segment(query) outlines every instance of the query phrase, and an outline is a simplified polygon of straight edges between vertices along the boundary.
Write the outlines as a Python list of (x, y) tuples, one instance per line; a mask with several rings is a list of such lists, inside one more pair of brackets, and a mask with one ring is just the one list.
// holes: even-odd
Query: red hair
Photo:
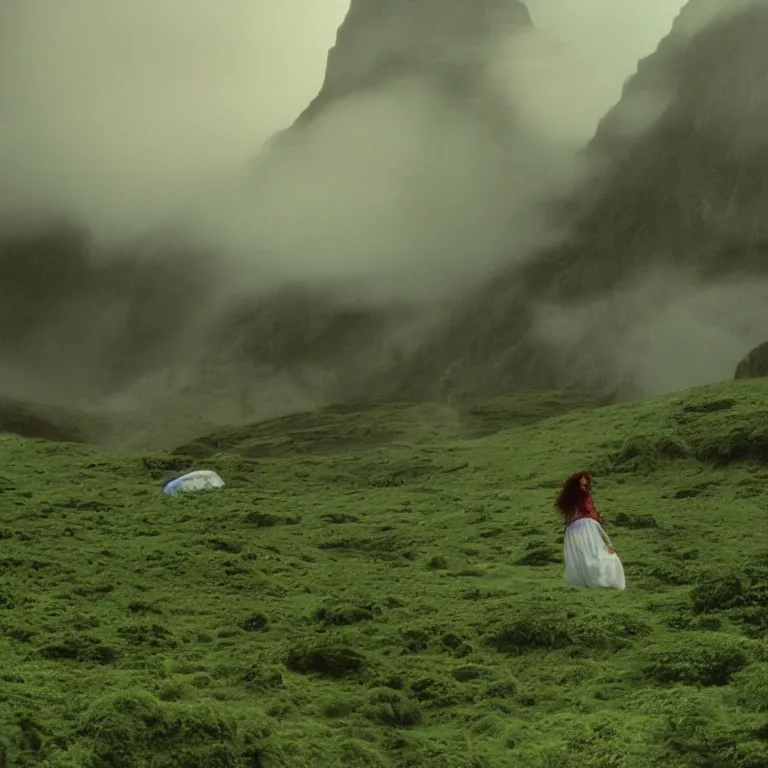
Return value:
[[(566, 524), (571, 522), (578, 509), (590, 492), (592, 484), (592, 479), (590, 473), (585, 471), (581, 471), (573, 474), (566, 480), (560, 492), (556, 501), (556, 506), (560, 511)], [(585, 477), (588, 483), (586, 493), (581, 487), (581, 479)]]

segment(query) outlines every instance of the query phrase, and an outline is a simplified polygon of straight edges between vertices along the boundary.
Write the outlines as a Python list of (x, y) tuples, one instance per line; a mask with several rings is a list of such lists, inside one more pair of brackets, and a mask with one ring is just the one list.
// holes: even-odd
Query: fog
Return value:
[[(548, 123), (567, 136), (585, 141), (591, 138), (599, 119), (618, 101), (624, 81), (635, 72), (639, 60), (653, 52), (662, 38), (669, 33), (672, 22), (684, 4), (684, 0), (649, 0), (642, 2), (627, 0), (581, 0), (575, 3), (564, 0), (530, 0), (528, 4), (535, 22), (559, 48), (560, 55), (542, 60), (540, 77), (544, 78), (538, 99), (532, 95), (528, 101), (530, 111), (538, 114), (542, 123)], [(554, 88), (556, 99), (548, 96)]]
[(573, 361), (574, 373), (582, 375), (590, 369), (610, 372), (612, 385), (626, 397), (649, 396), (678, 391), (732, 377), (738, 362), (752, 348), (765, 341), (768, 316), (765, 300), (768, 284), (764, 281), (731, 279), (715, 284), (703, 282), (693, 271), (669, 268), (640, 273), (615, 292), (594, 301), (577, 303), (565, 309), (552, 305), (539, 307), (536, 325), (537, 342), (553, 346)]
[(4, 209), (32, 213), (65, 212), (114, 237), (127, 236), (157, 225), (186, 208), (200, 189), (229, 173), (239, 171), (276, 129), (290, 123), (322, 83), (325, 56), (347, 5), (337, 0), (317, 4), (306, 0), (288, 0), (278, 5), (252, 0), (189, 0), (182, 3), (120, 0), (106, 4), (93, 0), (3, 0), (7, 44), (3, 47), (2, 138)]
[(208, 246), (232, 285), (265, 291), (284, 281), (355, 284), (357, 293), (375, 290), (385, 299), (405, 290), (409, 298), (444, 294), (509, 258), (522, 257), (557, 234), (532, 209), (541, 200), (568, 189), (583, 171), (573, 157), (642, 55), (653, 50), (680, 3), (658, 0), (639, 11), (630, 1), (580, 3), (578, 15), (565, 0), (535, 0), (529, 5), (540, 32), (524, 44), (490, 51), (499, 99), (516, 111), (520, 129), (503, 147), (490, 140), (481, 118), (453, 113), (414, 82), (342, 101), (324, 115), (295, 148), (274, 159), (257, 188), (241, 176), (266, 140), (292, 122), (321, 87), (327, 55), (348, 3), (289, 0), (277, 5), (261, 0), (193, 0), (183, 3), (117, 0), (106, 5), (96, 0), (4, 0), (7, 45), (3, 50), (0, 211), (7, 225), (58, 213), (86, 224), (103, 244), (114, 245), (172, 223)]
[[(528, 0), (536, 32), (505, 39), (482, 53), (490, 68), (485, 93), (466, 109), (452, 105), (419, 80), (401, 81), (336, 100), (289, 142), (268, 143), (275, 134), (291, 124), (322, 87), (327, 54), (349, 4), (341, 1), (172, 0), (0, 0), (0, 72), (0, 230), (17, 230), (59, 216), (85, 225), (95, 236), (101, 258), (148, 233), (163, 231), (205, 253), (218, 272), (216, 307), (235, 299), (255, 299), (296, 283), (336, 293), (339, 301), (367, 306), (403, 301), (422, 306), (443, 306), (503, 265), (522, 262), (569, 233), (556, 229), (541, 204), (568, 193), (589, 175), (581, 151), (641, 58), (652, 53), (684, 3), (680, 0)], [(709, 325), (728, 352), (700, 361), (700, 306), (715, 299), (724, 312), (735, 292), (727, 286), (714, 297), (676, 277), (685, 300), (675, 304), (675, 321), (688, 312), (679, 332), (658, 355), (667, 372), (651, 388), (678, 386), (719, 375), (732, 362), (734, 337), (742, 346), (755, 335), (735, 326)], [(590, 317), (612, 312), (601, 305), (569, 320), (574, 339), (589, 337)], [(670, 308), (632, 336), (631, 348), (642, 349), (651, 337)], [(690, 31), (718, 9), (702, 0)], [(554, 315), (544, 312), (540, 333), (549, 339)], [(648, 284), (666, 277), (649, 275), (633, 296), (643, 296)], [(629, 322), (632, 298), (618, 305)], [(618, 370), (628, 366), (617, 352)]]

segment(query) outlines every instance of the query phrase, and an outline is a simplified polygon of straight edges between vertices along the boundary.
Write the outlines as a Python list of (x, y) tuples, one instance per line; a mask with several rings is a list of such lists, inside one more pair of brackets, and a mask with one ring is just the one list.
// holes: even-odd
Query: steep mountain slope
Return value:
[[(611, 396), (638, 395), (642, 359), (616, 362), (632, 343), (632, 323), (648, 322), (648, 313), (659, 312), (681, 298), (670, 285), (676, 281), (690, 282), (689, 270), (710, 287), (713, 280), (764, 275), (768, 266), (768, 229), (763, 212), (767, 194), (768, 146), (763, 130), (768, 112), (768, 55), (763, 47), (768, 26), (768, 5), (762, 0), (744, 0), (718, 16), (709, 0), (690, 0), (655, 53), (640, 62), (637, 72), (626, 84), (622, 98), (601, 123), (589, 151), (600, 172), (566, 207), (573, 221), (569, 240), (522, 268), (508, 271), (462, 307), (439, 339), (433, 339), (399, 375), (396, 391), (412, 398), (451, 389), (492, 392), (511, 387), (541, 386), (558, 388), (568, 385)], [(768, 333), (768, 316), (758, 318), (733, 334), (742, 345), (733, 347), (713, 371), (716, 378), (728, 378), (739, 358)], [(557, 305), (561, 318), (554, 331), (542, 331), (541, 304)], [(625, 292), (644, 279), (648, 283), (643, 298), (647, 309), (632, 307)], [(592, 298), (602, 301), (586, 311), (583, 303)], [(691, 335), (701, 342), (706, 333), (701, 329)], [(653, 353), (649, 342), (643, 351)]]

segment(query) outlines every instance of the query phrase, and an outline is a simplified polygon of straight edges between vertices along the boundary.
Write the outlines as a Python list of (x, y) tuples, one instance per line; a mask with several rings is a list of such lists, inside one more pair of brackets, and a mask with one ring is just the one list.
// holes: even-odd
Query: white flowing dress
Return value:
[(579, 518), (566, 527), (564, 546), (565, 580), (569, 585), (583, 587), (625, 589), (625, 576), (623, 566), (617, 554), (607, 551), (613, 545), (599, 522), (590, 518)]

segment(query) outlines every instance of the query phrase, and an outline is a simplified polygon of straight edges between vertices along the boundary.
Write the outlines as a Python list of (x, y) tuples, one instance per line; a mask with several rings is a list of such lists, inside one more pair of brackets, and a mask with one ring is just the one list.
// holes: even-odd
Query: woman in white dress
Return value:
[(570, 586), (625, 589), (625, 577), (622, 564), (608, 536), (604, 530), (605, 521), (597, 511), (591, 496), (592, 480), (589, 472), (577, 472), (567, 479), (555, 503), (562, 515), (565, 526), (564, 554), (565, 566), (565, 580)]

